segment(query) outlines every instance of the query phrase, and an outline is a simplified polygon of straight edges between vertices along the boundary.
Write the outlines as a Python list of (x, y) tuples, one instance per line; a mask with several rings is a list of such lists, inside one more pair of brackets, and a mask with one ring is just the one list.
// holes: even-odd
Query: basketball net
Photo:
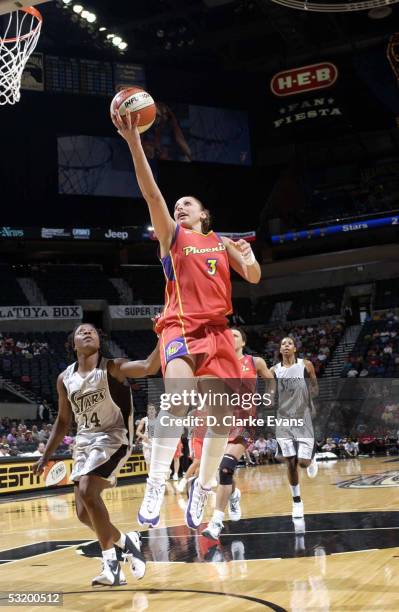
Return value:
[(26, 7), (8, 14), (8, 23), (3, 32), (0, 31), (0, 105), (11, 104), (17, 103), (20, 99), (20, 93), (22, 74), (26, 64), (30, 56), (36, 47), (40, 34), (42, 23), (42, 16), (40, 12), (33, 7)]

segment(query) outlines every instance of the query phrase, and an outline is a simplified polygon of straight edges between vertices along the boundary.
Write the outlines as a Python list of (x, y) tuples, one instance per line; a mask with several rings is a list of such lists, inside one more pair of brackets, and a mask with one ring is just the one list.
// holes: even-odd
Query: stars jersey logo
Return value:
[(71, 402), (74, 408), (75, 415), (79, 415), (89, 411), (95, 406), (102, 402), (106, 399), (106, 388), (101, 388), (95, 390), (82, 393), (81, 391), (76, 391), (71, 394)]

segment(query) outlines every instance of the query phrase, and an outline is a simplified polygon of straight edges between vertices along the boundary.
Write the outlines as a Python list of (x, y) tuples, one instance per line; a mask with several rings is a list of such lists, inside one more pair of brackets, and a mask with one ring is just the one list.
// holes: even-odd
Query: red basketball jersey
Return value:
[(206, 234), (187, 229), (182, 226), (177, 226), (175, 237), (168, 255), (161, 259), (166, 279), (165, 306), (161, 319), (157, 327), (157, 331), (171, 325), (180, 328), (182, 336), (191, 333), (203, 325), (227, 325), (226, 315), (232, 313), (230, 269), (226, 248), (220, 236), (212, 231)]
[(244, 379), (256, 379), (257, 375), (257, 371), (254, 358), (250, 355), (244, 354), (240, 359), (241, 369), (242, 375), (240, 376)]

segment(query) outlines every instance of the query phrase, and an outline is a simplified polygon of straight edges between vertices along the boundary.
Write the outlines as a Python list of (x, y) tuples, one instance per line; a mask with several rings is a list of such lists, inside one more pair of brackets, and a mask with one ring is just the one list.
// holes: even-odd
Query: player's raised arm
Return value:
[(128, 359), (118, 358), (110, 362), (109, 369), (110, 374), (119, 380), (122, 380), (126, 378), (138, 378), (145, 377), (157, 374), (161, 366), (160, 356), (159, 341), (158, 341), (157, 345), (150, 355), (144, 360), (129, 361)]
[(38, 462), (33, 465), (33, 472), (39, 474), (43, 472), (44, 468), (62, 441), (64, 437), (68, 432), (71, 424), (72, 416), (72, 408), (69, 401), (63, 381), (63, 374), (60, 374), (57, 380), (58, 402), (58, 414), (53, 427), (43, 455)]
[(168, 253), (176, 228), (176, 223), (171, 216), (161, 192), (155, 180), (142, 146), (140, 135), (137, 128), (140, 116), (138, 113), (132, 122), (131, 114), (128, 110), (123, 118), (118, 112), (112, 115), (112, 120), (119, 133), (127, 142), (131, 153), (135, 169), (137, 180), (142, 194), (148, 205), (152, 224), (156, 235), (160, 243), (162, 256)]
[(250, 283), (257, 284), (261, 278), (261, 270), (259, 264), (256, 260), (255, 256), (249, 243), (242, 239), (236, 242), (226, 237), (221, 237), (226, 247), (230, 265), (237, 273)]

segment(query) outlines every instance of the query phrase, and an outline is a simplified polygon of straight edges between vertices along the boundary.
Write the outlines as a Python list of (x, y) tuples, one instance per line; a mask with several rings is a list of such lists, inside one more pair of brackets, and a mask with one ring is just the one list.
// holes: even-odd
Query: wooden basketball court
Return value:
[[(1, 509), (0, 591), (59, 591), (63, 593), (63, 609), (68, 611), (85, 610), (155, 610), (159, 611), (216, 610), (337, 611), (342, 612), (399, 610), (399, 515), (398, 511), (399, 459), (385, 457), (376, 459), (343, 460), (321, 465), (316, 480), (309, 480), (303, 471), (301, 482), (306, 515), (305, 525), (292, 522), (290, 496), (283, 465), (241, 469), (238, 473), (238, 485), (242, 493), (243, 519), (237, 523), (225, 521), (225, 529), (218, 544), (184, 527), (183, 522), (183, 497), (176, 494), (172, 483), (169, 484), (160, 528), (143, 534), (143, 550), (148, 561), (146, 577), (137, 583), (125, 565), (128, 586), (116, 588), (91, 588), (91, 579), (99, 573), (98, 544), (91, 542), (91, 533), (75, 519), (72, 493), (2, 502)], [(114, 523), (125, 531), (137, 528), (135, 516), (144, 491), (144, 484), (134, 484), (107, 491), (105, 497)], [(38, 609), (30, 606), (21, 609)]]

